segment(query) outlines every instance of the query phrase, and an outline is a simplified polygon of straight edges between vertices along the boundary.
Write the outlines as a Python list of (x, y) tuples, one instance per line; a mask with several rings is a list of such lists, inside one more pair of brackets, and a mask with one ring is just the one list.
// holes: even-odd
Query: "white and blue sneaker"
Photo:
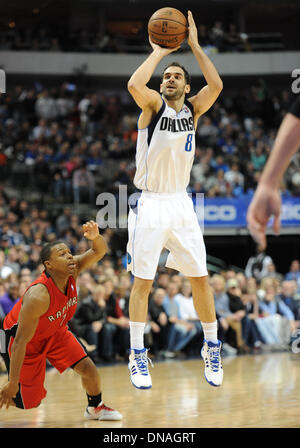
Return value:
[(132, 349), (130, 354), (129, 359), (128, 367), (130, 371), (130, 378), (133, 386), (139, 389), (148, 389), (152, 387), (152, 383), (151, 376), (148, 370), (148, 365), (149, 361), (153, 367), (152, 361), (147, 357), (148, 350), (145, 348), (140, 350), (136, 349)]
[(204, 372), (206, 381), (211, 385), (216, 387), (221, 386), (223, 379), (223, 371), (220, 353), (221, 349), (221, 342), (215, 343), (208, 341), (204, 340), (204, 343), (201, 351), (201, 355), (204, 361), (205, 365), (205, 370)]

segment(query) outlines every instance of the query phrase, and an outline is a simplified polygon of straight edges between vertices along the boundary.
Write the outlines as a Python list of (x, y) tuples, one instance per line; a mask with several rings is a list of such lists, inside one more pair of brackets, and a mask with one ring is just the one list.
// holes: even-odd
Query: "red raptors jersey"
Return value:
[[(54, 335), (57, 331), (62, 329), (73, 316), (75, 312), (77, 303), (77, 293), (75, 280), (71, 275), (69, 278), (66, 290), (66, 294), (62, 293), (55, 284), (49, 274), (45, 270), (41, 276), (32, 283), (26, 291), (33, 285), (41, 283), (47, 287), (50, 297), (50, 304), (46, 313), (41, 316), (35, 333), (31, 341), (48, 338)], [(3, 325), (5, 330), (10, 329), (18, 323), (19, 314), (22, 304), (23, 296), (7, 315), (5, 318)]]

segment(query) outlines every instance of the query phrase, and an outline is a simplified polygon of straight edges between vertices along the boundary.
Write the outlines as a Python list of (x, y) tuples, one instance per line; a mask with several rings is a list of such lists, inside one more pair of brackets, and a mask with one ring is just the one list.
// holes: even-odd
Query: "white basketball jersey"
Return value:
[(134, 179), (134, 185), (139, 189), (159, 193), (185, 192), (190, 180), (190, 174), (194, 158), (195, 148), (195, 134), (193, 112), (193, 105), (186, 100), (181, 110), (178, 114), (163, 101), (163, 105), (151, 122), (147, 128), (139, 129), (138, 133), (136, 155), (136, 171)]

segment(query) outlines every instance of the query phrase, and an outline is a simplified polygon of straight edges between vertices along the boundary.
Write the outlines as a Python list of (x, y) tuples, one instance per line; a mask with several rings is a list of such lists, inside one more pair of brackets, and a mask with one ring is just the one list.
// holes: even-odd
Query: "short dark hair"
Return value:
[(165, 72), (168, 68), (173, 66), (181, 68), (183, 70), (186, 83), (187, 84), (191, 84), (191, 76), (184, 66), (177, 62), (173, 62), (171, 63), (170, 63), (164, 68), (162, 78), (163, 80), (163, 76)]
[(41, 263), (45, 265), (45, 261), (48, 261), (51, 255), (52, 248), (57, 245), (64, 243), (61, 241), (52, 241), (54, 242), (47, 243), (44, 245), (41, 251), (40, 256)]

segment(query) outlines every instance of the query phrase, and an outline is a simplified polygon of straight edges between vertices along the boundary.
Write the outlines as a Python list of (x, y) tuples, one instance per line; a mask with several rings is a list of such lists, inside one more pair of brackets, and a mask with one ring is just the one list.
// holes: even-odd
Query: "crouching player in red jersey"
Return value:
[(71, 366), (81, 377), (83, 387), (87, 393), (88, 405), (84, 414), (86, 419), (109, 420), (119, 420), (123, 417), (119, 412), (105, 406), (102, 400), (100, 379), (96, 366), (88, 356), (86, 350), (68, 328), (67, 323), (75, 313), (77, 301), (76, 280), (79, 273), (95, 264), (105, 255), (107, 248), (104, 238), (100, 235), (97, 223), (92, 220), (83, 225), (84, 237), (92, 241), (92, 248), (80, 255), (74, 257), (67, 245), (61, 242), (48, 243), (42, 248), (41, 257), (45, 269), (41, 276), (30, 285), (21, 299), (7, 315), (3, 323), (6, 344), (4, 357), (10, 380), (0, 389), (0, 407), (14, 406), (24, 409), (36, 408), (45, 397), (47, 392), (44, 386), (46, 363), (46, 359), (61, 373)]

